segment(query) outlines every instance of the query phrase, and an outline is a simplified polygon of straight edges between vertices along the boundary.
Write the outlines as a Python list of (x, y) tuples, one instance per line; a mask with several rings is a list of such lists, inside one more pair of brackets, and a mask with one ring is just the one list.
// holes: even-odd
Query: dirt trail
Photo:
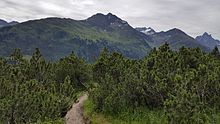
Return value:
[(83, 116), (83, 106), (84, 102), (88, 99), (88, 97), (86, 94), (82, 96), (78, 99), (78, 103), (74, 103), (71, 109), (68, 111), (66, 116), (65, 117), (66, 124), (86, 124), (86, 121)]

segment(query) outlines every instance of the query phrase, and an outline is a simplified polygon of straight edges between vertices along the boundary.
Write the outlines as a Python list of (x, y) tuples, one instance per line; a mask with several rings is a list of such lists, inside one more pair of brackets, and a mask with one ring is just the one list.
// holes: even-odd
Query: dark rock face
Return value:
[(105, 29), (107, 29), (113, 26), (113, 25), (118, 26), (128, 26), (128, 23), (125, 21), (124, 21), (116, 16), (110, 13), (106, 15), (99, 13), (95, 15), (94, 15), (86, 20), (86, 21), (92, 25)]
[(206, 31), (203, 35), (199, 36), (196, 37), (196, 40), (201, 44), (205, 46), (211, 48), (209, 49), (213, 49), (216, 45), (219, 49), (220, 47), (220, 41), (215, 39), (209, 34), (208, 34)]

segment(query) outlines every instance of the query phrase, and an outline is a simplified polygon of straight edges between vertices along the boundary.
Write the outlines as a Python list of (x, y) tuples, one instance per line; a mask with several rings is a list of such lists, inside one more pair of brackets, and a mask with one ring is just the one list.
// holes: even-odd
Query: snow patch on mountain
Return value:
[(136, 29), (136, 30), (143, 33), (147, 35), (152, 35), (156, 33), (155, 30), (150, 27), (146, 28), (147, 27), (138, 27), (134, 29)]

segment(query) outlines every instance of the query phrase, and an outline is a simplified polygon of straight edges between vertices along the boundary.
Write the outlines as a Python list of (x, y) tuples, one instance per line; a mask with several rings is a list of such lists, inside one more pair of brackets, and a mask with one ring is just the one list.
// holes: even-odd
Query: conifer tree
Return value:
[(216, 56), (214, 57), (219, 58), (220, 57), (220, 53), (218, 47), (217, 46), (212, 50), (211, 55)]
[(33, 54), (32, 58), (30, 60), (29, 72), (30, 76), (29, 78), (31, 79), (35, 79), (40, 82), (45, 82), (43, 81), (47, 80), (48, 77), (46, 77), (48, 72), (50, 69), (50, 64), (48, 63), (46, 63), (46, 61), (40, 52), (41, 51), (37, 48), (36, 48), (34, 53)]

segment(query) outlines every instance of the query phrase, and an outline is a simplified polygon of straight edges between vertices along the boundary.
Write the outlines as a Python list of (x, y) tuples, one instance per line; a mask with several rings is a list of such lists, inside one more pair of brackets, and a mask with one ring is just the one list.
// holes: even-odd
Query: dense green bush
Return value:
[(118, 115), (126, 111), (132, 109), (134, 113), (138, 107), (143, 107), (150, 109), (157, 109), (164, 110), (170, 124), (174, 124), (179, 123), (183, 124), (194, 123), (211, 123), (216, 122), (215, 114), (219, 113), (220, 109), (220, 62), (218, 49), (216, 47), (211, 54), (204, 53), (198, 48), (191, 49), (182, 47), (179, 51), (173, 51), (170, 49), (168, 44), (166, 44), (157, 49), (153, 49), (149, 55), (140, 60), (132, 60), (124, 57), (120, 54), (116, 53), (110, 53), (105, 49), (101, 54), (99, 58), (93, 66), (93, 78), (96, 83), (90, 91), (90, 95), (95, 105), (97, 111), (112, 115)]
[(86, 86), (86, 81), (87, 83), (90, 79), (90, 74), (89, 65), (85, 63), (85, 61), (84, 60), (79, 58), (73, 53), (71, 55), (62, 59), (56, 64), (55, 73), (55, 80), (58, 82), (63, 82), (66, 76), (69, 76), (72, 83), (73, 83), (72, 85), (78, 88), (85, 88)]
[[(88, 74), (87, 68), (85, 63), (75, 56), (72, 60), (73, 53), (69, 58), (67, 57), (64, 59), (70, 59), (72, 63), (77, 63), (75, 67), (71, 66), (67, 67), (74, 71), (77, 76), (73, 77), (70, 73), (63, 73), (63, 75), (57, 75), (60, 68), (67, 69), (66, 65), (61, 65), (59, 64), (46, 62), (38, 49), (37, 48), (35, 52), (30, 60), (25, 60), (22, 55), (20, 50), (16, 49), (13, 53), (9, 59), (0, 58), (0, 123), (8, 123), (12, 124), (17, 123), (46, 123), (53, 122), (53, 120), (58, 120), (64, 116), (76, 98), (77, 92), (84, 87), (80, 86), (76, 87), (74, 84), (78, 79)], [(82, 70), (77, 68), (78, 67), (83, 67), (86, 66)], [(62, 123), (61, 119), (60, 121), (56, 121), (56, 123)], [(87, 79), (82, 83), (86, 83)], [(63, 79), (58, 81), (56, 79)]]

